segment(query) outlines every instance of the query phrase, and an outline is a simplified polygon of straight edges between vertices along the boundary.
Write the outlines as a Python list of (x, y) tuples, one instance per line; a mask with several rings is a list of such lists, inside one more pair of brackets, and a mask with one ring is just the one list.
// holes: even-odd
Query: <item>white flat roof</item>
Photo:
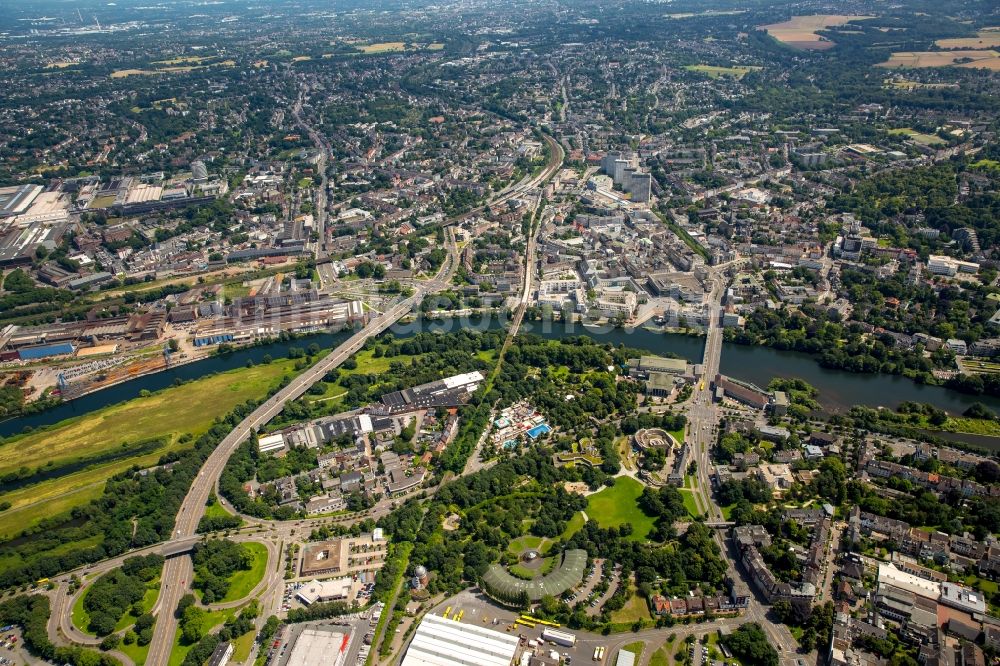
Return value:
[(305, 584), (295, 595), (308, 605), (314, 603), (318, 599), (346, 598), (350, 592), (352, 580), (349, 576), (321, 581), (315, 580)]
[(361, 428), (362, 433), (369, 433), (373, 432), (373, 425), (372, 420), (370, 415), (366, 414), (362, 414), (358, 417)]
[(879, 584), (885, 583), (926, 598), (937, 600), (940, 596), (941, 588), (940, 584), (900, 570), (890, 563), (880, 563), (878, 573)]
[(275, 450), (284, 446), (284, 439), (282, 434), (275, 434), (259, 438), (258, 443), (259, 451), (264, 452)]
[(296, 640), (286, 666), (338, 666), (344, 662), (346, 655), (346, 651), (350, 641), (350, 635), (337, 631), (324, 631), (307, 627)]
[(468, 623), (462, 623), (427, 614), (420, 624), (400, 666), (510, 666), (519, 643), (518, 635), (512, 635)]
[(459, 387), (483, 381), (484, 379), (483, 375), (478, 371), (474, 371), (445, 378), (442, 381), (448, 389)]

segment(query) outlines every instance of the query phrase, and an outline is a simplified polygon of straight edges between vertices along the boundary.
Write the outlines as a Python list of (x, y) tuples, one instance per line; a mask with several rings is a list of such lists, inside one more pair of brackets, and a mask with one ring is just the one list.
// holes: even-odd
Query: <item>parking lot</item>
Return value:
[(33, 663), (38, 660), (32, 660), (23, 648), (23, 643), (19, 629), (13, 625), (0, 628), (0, 666), (12, 666), (16, 664), (22, 664)]
[(520, 614), (497, 605), (481, 593), (467, 590), (443, 602), (431, 610), (432, 614), (441, 615), (451, 606), (449, 617), (453, 618), (458, 614), (462, 623), (486, 626), (497, 631), (513, 633), (523, 638), (520, 650), (537, 649), (547, 654), (551, 650), (555, 650), (569, 663), (592, 664), (595, 651), (598, 647), (605, 647), (604, 663), (613, 663), (617, 653), (611, 648), (617, 643), (616, 638), (624, 638), (628, 636), (614, 637), (604, 637), (559, 627), (559, 631), (576, 636), (576, 643), (572, 646), (557, 645), (542, 639), (543, 624), (532, 628), (513, 624)]
[(278, 632), (269, 647), (270, 653), (267, 663), (271, 666), (286, 666), (295, 647), (295, 642), (305, 629), (318, 629), (351, 634), (344, 665), (362, 665), (367, 658), (372, 637), (380, 615), (381, 606), (376, 606), (365, 611), (328, 620), (283, 626)]

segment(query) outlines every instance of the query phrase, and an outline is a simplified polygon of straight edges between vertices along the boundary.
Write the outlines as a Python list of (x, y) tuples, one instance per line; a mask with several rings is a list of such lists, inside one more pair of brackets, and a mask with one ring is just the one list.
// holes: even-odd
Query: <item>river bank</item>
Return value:
[[(818, 389), (820, 402), (827, 413), (843, 413), (855, 405), (895, 409), (905, 401), (928, 403), (953, 415), (959, 415), (975, 402), (981, 402), (1000, 414), (1000, 398), (967, 395), (939, 386), (920, 385), (905, 377), (889, 375), (865, 375), (821, 367), (812, 356), (799, 352), (778, 350), (766, 347), (724, 343), (720, 369), (726, 375), (764, 387), (775, 377), (802, 379)], [(316, 343), (325, 348), (337, 346), (350, 335), (348, 331), (334, 333), (320, 333), (295, 339), (236, 349), (226, 355), (214, 355), (205, 359), (127, 381), (40, 412), (0, 423), (0, 436), (8, 436), (29, 427), (45, 426), (135, 397), (142, 390), (156, 391), (171, 385), (178, 380), (184, 381), (262, 361), (265, 356), (285, 357), (291, 347), (301, 347)], [(704, 336), (660, 332), (648, 328), (624, 329), (611, 326), (585, 326), (579, 322), (525, 321), (522, 330), (550, 339), (584, 335), (601, 342), (647, 350), (655, 354), (674, 354), (693, 363), (701, 363), (704, 346)], [(491, 330), (504, 326), (506, 322), (492, 317), (473, 317), (428, 320), (419, 318), (398, 323), (383, 335), (408, 337), (422, 331), (445, 333), (462, 329)], [(1000, 438), (978, 435), (954, 435), (960, 440), (1000, 451)]]

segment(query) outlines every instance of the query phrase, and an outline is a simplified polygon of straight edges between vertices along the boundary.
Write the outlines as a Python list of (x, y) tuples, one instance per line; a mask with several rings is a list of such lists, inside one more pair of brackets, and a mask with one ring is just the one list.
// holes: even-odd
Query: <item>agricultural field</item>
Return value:
[(109, 76), (114, 79), (125, 78), (132, 76), (145, 76), (166, 73), (183, 73), (215, 67), (235, 67), (235, 60), (224, 60), (212, 62), (205, 62), (211, 58), (202, 58), (195, 60), (182, 58), (166, 61), (160, 61), (151, 63), (156, 67), (149, 69), (141, 69), (137, 68), (116, 70)]
[(394, 53), (427, 50), (434, 51), (444, 49), (444, 43), (417, 44), (399, 41), (401, 42), (385, 42), (363, 45), (357, 45), (356, 48), (362, 53), (371, 55), (372, 54)]
[(643, 542), (654, 526), (655, 519), (645, 514), (638, 505), (638, 499), (641, 495), (644, 487), (640, 482), (628, 477), (618, 477), (613, 486), (608, 487), (588, 498), (588, 506), (586, 512), (589, 518), (596, 521), (603, 528), (616, 527), (626, 523), (632, 525), (633, 531), (628, 539)]
[(938, 136), (920, 132), (911, 128), (890, 129), (888, 133), (892, 135), (902, 135), (906, 136), (913, 141), (920, 144), (930, 146), (940, 146), (948, 144), (945, 140)]
[(706, 65), (691, 65), (683, 67), (688, 71), (705, 74), (714, 80), (723, 77), (727, 77), (739, 80), (752, 71), (756, 71), (763, 68), (755, 66), (730, 66), (730, 67)]
[(894, 52), (887, 61), (876, 66), (888, 68), (934, 68), (952, 66), (968, 68), (983, 68), (995, 71), (1000, 71), (1000, 53), (991, 49), (984, 50), (961, 50), (910, 52)]
[(764, 30), (773, 38), (793, 48), (803, 50), (823, 50), (831, 48), (837, 44), (817, 34), (817, 31), (830, 27), (842, 26), (854, 21), (869, 19), (875, 17), (859, 15), (811, 15), (809, 16), (793, 16), (789, 21), (759, 27)]
[[(9, 536), (35, 524), (41, 519), (63, 513), (98, 496), (106, 479), (134, 465), (147, 466), (154, 464), (165, 453), (182, 447), (181, 436), (190, 433), (194, 438), (208, 429), (216, 417), (224, 415), (246, 400), (262, 398), (284, 376), (292, 372), (295, 361), (279, 360), (275, 362), (218, 374), (99, 410), (87, 415), (67, 420), (50, 428), (11, 438), (0, 444), (0, 476), (10, 473), (23, 474), (40, 467), (39, 482), (25, 483), (0, 494), (0, 501), (10, 502), (12, 507), (0, 514), (0, 537)], [(177, 410), (178, 404), (199, 404), (199, 410)]]
[(992, 31), (981, 31), (974, 37), (945, 39), (935, 41), (935, 45), (942, 49), (989, 49), (1000, 47), (1000, 32)]

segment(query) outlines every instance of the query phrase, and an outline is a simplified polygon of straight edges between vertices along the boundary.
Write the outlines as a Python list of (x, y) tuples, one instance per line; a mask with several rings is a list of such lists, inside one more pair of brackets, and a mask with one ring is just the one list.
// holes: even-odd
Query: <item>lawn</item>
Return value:
[(143, 666), (148, 656), (149, 646), (150, 645), (140, 646), (134, 643), (130, 645), (126, 645), (123, 641), (120, 645), (118, 649), (124, 654), (131, 658), (136, 666)]
[(686, 489), (678, 489), (682, 496), (685, 508), (687, 509), (692, 518), (699, 516), (703, 513), (698, 504), (693, 491)]
[(248, 570), (241, 570), (234, 573), (230, 580), (230, 586), (226, 595), (219, 603), (226, 603), (236, 601), (246, 597), (263, 578), (268, 564), (267, 550), (264, 544), (249, 542), (243, 545), (251, 552), (253, 559), (252, 567)]
[(892, 135), (903, 135), (908, 137), (914, 141), (921, 144), (930, 146), (947, 144), (948, 142), (937, 136), (919, 132), (911, 128), (901, 128), (888, 131)]
[(628, 539), (636, 541), (644, 541), (654, 525), (655, 519), (646, 515), (640, 508), (637, 501), (645, 487), (641, 483), (629, 477), (618, 477), (613, 485), (589, 497), (587, 512), (589, 518), (596, 521), (603, 528), (615, 527), (627, 523), (632, 526), (633, 532)]
[(507, 549), (511, 554), (519, 555), (526, 550), (532, 549), (537, 550), (543, 553), (547, 551), (548, 547), (551, 545), (551, 541), (545, 538), (529, 535), (525, 535), (511, 541), (508, 545)]
[[(224, 415), (248, 399), (261, 399), (284, 375), (292, 373), (294, 361), (281, 360), (217, 374), (98, 410), (86, 415), (66, 420), (51, 427), (7, 439), (0, 446), (0, 475), (26, 467), (30, 469), (40, 466), (38, 461), (44, 461), (56, 477), (0, 495), (0, 501), (11, 502), (11, 508), (0, 514), (0, 537), (12, 535), (36, 524), (40, 518), (58, 515), (99, 495), (106, 479), (134, 465), (147, 466), (154, 464), (166, 452), (182, 448), (181, 435), (189, 433), (196, 437), (208, 429), (216, 417)], [(159, 438), (164, 440), (162, 445), (141, 447), (137, 445)], [(126, 444), (136, 448), (136, 455), (120, 454)], [(178, 405), (198, 405), (198, 409), (178, 409)], [(67, 474), (58, 475), (59, 467), (65, 467)]]
[[(404, 357), (374, 357), (374, 349), (366, 349), (356, 353), (353, 357), (357, 362), (357, 366), (353, 369), (339, 368), (339, 377), (343, 378), (354, 374), (383, 374), (388, 371), (392, 362), (400, 360)], [(306, 398), (311, 402), (325, 402), (324, 410), (333, 413), (339, 410), (340, 398), (347, 394), (347, 390), (339, 381), (326, 384), (324, 393), (316, 395), (306, 394)], [(407, 359), (418, 357), (405, 357)]]
[(681, 428), (676, 430), (670, 430), (666, 431), (680, 444), (684, 444), (685, 436), (686, 427)]
[[(242, 609), (240, 608), (215, 611), (206, 611), (202, 625), (204, 634), (210, 633), (213, 628), (221, 624), (238, 613)], [(181, 666), (188, 653), (194, 646), (194, 644), (188, 645), (181, 644), (181, 630), (178, 628), (175, 635), (168, 662), (169, 666)]]
[(72, 608), (72, 622), (75, 627), (81, 631), (88, 634), (93, 635), (88, 629), (90, 619), (89, 614), (83, 606), (83, 600), (87, 593), (83, 593), (78, 596)]
[(207, 505), (204, 516), (210, 518), (223, 518), (233, 515), (225, 509), (218, 500), (214, 496), (211, 504)]
[(231, 661), (234, 663), (241, 663), (246, 661), (249, 657), (252, 650), (256, 633), (255, 631), (250, 631), (236, 639), (234, 642), (234, 651)]
[(986, 594), (992, 595), (997, 593), (998, 589), (998, 584), (993, 581), (985, 579), (972, 575), (965, 579), (965, 584), (969, 586), (977, 589)]
[(671, 662), (669, 654), (667, 651), (666, 647), (662, 647), (653, 653), (650, 659), (649, 666), (669, 666)]
[(650, 620), (651, 618), (647, 602), (643, 597), (635, 593), (634, 587), (630, 591), (631, 596), (623, 608), (611, 613), (611, 622), (615, 624), (631, 624), (638, 620)]
[(564, 542), (568, 540), (580, 530), (585, 524), (584, 514), (582, 512), (578, 512), (567, 522), (567, 526), (559, 538)]
[[(84, 607), (83, 602), (87, 595), (86, 591), (77, 597), (72, 609), (72, 621), (74, 626), (82, 632), (91, 635), (96, 635), (88, 629), (90, 620), (89, 614)], [(148, 612), (152, 609), (158, 597), (160, 589), (160, 579), (156, 579), (148, 583), (146, 591), (141, 601), (143, 611)], [(132, 614), (131, 609), (120, 618), (115, 627), (116, 632), (122, 631), (134, 624), (138, 617)]]
[(623, 646), (622, 651), (632, 652), (635, 656), (635, 664), (641, 663), (641, 656), (645, 645), (644, 641), (636, 641)]

